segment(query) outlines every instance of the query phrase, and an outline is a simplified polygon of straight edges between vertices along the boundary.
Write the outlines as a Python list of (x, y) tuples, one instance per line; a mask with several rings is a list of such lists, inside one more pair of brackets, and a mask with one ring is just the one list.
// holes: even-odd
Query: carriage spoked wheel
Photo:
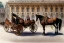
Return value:
[(9, 26), (5, 25), (4, 25), (4, 30), (7, 32), (9, 32)]
[(19, 36), (20, 35), (23, 33), (23, 26), (19, 25), (17, 25), (16, 28), (15, 34)]
[(36, 24), (30, 26), (30, 30), (33, 34), (34, 33), (36, 32), (38, 28)]
[(25, 27), (21, 27), (20, 33), (22, 34), (24, 29), (23, 28)]

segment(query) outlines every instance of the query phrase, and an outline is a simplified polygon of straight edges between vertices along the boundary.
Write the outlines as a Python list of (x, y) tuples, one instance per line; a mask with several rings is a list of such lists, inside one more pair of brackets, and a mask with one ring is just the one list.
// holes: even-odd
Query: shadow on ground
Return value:
[[(63, 35), (63, 33), (59, 33), (57, 34), (50, 32), (45, 33), (45, 35), (41, 33), (43, 32), (41, 32), (32, 33), (30, 32), (24, 32), (19, 36), (37, 36), (41, 35), (46, 36), (52, 36)], [(9, 32), (12, 33), (14, 32)]]
[(63, 35), (63, 33), (59, 33), (57, 34), (50, 32), (49, 32), (44, 35), (46, 36), (52, 36)]
[[(30, 33), (32, 32), (24, 32), (20, 35), (23, 36), (34, 36), (43, 35), (42, 32)], [(62, 33), (54, 34), (56, 33), (49, 32), (44, 35), (45, 36), (52, 36), (63, 35)]]
[(42, 35), (42, 33), (40, 32), (33, 33), (29, 32), (24, 32), (20, 35), (23, 36), (35, 36)]

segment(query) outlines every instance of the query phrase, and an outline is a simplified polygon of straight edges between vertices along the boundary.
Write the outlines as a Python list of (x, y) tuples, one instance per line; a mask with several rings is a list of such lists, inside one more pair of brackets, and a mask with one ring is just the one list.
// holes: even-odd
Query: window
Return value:
[(56, 17), (58, 18), (58, 13), (56, 13)]
[(4, 14), (2, 13), (1, 17), (4, 17)]
[(37, 12), (40, 12), (40, 10), (41, 9), (37, 8)]
[(21, 18), (24, 19), (24, 13), (22, 13)]
[(34, 18), (34, 14), (32, 14), (32, 18)]
[(32, 17), (32, 19), (36, 18), (34, 16), (34, 12), (31, 17)]
[(34, 8), (32, 8), (32, 12), (34, 12)]
[(11, 12), (14, 12), (14, 6), (11, 6)]
[(28, 19), (30, 19), (30, 17), (28, 13), (26, 17)]
[(47, 12), (47, 8), (45, 8), (45, 12)]
[(53, 8), (51, 7), (50, 11), (51, 9), (51, 12), (53, 12)]
[(29, 12), (29, 8), (27, 8), (27, 12)]
[(52, 18), (53, 17), (53, 13), (51, 13), (50, 17)]
[(24, 12), (24, 8), (22, 8), (22, 12)]
[(56, 12), (58, 12), (58, 8), (56, 6), (55, 11)]
[(61, 12), (63, 12), (63, 8), (61, 6), (60, 11)]
[(43, 12), (43, 7), (42, 10)]
[(19, 12), (19, 8), (20, 7), (16, 6), (16, 12)]
[(64, 13), (61, 13), (61, 17), (62, 19), (64, 15), (62, 14)]
[(29, 14), (28, 12), (27, 14)]

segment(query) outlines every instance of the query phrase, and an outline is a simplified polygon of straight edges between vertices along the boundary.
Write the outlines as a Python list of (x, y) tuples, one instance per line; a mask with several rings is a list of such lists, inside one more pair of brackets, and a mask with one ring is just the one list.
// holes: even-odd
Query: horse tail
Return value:
[(59, 30), (61, 30), (62, 22), (62, 20), (61, 19), (57, 19), (59, 20)]

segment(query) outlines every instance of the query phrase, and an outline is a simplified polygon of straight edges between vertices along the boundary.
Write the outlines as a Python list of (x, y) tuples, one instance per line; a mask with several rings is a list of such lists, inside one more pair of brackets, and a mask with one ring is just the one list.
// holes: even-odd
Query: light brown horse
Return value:
[(46, 21), (42, 20), (41, 23), (44, 24), (45, 23), (46, 24), (51, 23), (55, 21), (57, 19), (55, 18), (49, 18), (51, 19), (47, 19), (47, 23), (44, 22)]

